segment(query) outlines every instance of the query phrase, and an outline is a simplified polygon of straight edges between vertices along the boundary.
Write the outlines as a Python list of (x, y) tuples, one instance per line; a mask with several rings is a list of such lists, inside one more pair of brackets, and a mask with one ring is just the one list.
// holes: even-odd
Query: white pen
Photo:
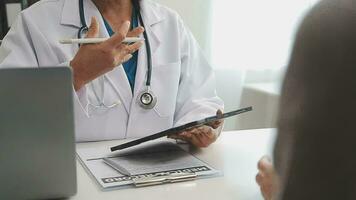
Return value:
[[(93, 44), (100, 43), (104, 42), (110, 38), (84, 38), (82, 39), (63, 39), (59, 40), (59, 43), (64, 44)], [(133, 37), (127, 37), (121, 42), (124, 43), (133, 43), (143, 41), (145, 40), (143, 38)]]

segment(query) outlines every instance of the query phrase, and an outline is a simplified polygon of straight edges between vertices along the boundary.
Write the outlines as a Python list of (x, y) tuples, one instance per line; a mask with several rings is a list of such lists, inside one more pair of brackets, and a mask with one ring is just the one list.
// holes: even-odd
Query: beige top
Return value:
[(296, 200), (337, 199), (343, 200), (356, 199), (356, 0), (326, 0), (321, 2), (309, 13), (299, 29), (283, 87), (279, 123), (279, 133), (275, 150), (275, 158), (277, 171), (281, 175), (282, 187), (280, 199)]

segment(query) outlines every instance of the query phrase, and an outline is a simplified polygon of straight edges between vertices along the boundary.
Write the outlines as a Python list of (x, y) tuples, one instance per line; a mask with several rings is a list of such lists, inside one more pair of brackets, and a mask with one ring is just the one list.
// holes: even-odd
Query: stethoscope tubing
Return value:
[[(151, 47), (146, 30), (143, 34), (145, 40), (147, 57), (147, 76), (146, 85), (147, 87), (151, 86), (152, 68), (152, 58)], [(83, 0), (79, 0), (79, 13), (82, 26), (79, 30), (77, 35), (78, 39), (84, 38), (83, 37), (84, 33), (88, 31), (89, 28), (88, 28), (85, 17), (84, 3)], [(134, 8), (138, 14), (139, 21), (141, 25), (141, 26), (145, 28), (144, 22), (141, 14), (140, 9), (139, 2), (133, 1)]]
[[(151, 102), (153, 105), (148, 106), (141, 101), (140, 102), (141, 107), (145, 108), (146, 109), (150, 109), (154, 107), (157, 101), (157, 100), (156, 96), (152, 93), (151, 89), (152, 67), (152, 56), (150, 42), (146, 31), (144, 31), (143, 34), (145, 42), (147, 59), (147, 77), (145, 87), (146, 85), (146, 89), (143, 93), (142, 91), (141, 97), (138, 98), (141, 99), (142, 95), (148, 94), (149, 95), (153, 97), (153, 101)], [(78, 39), (81, 39), (89, 29), (86, 22), (85, 15), (84, 4), (83, 0), (79, 0), (79, 13), (82, 26), (79, 30), (77, 35)], [(144, 22), (141, 14), (139, 2), (134, 0), (133, 3), (134, 8), (138, 15), (139, 21), (140, 24), (145, 28)], [(110, 108), (114, 107), (119, 104), (114, 104), (109, 106), (104, 103), (103, 101), (104, 91), (103, 93), (101, 101), (97, 95), (97, 92), (95, 91), (96, 98), (97, 98), (99, 102), (100, 102), (98, 106), (93, 105), (95, 106), (93, 107), (99, 107), (103, 106), (106, 108)], [(119, 93), (117, 88), (110, 79), (110, 78), (105, 75), (104, 74), (104, 79), (106, 78), (114, 88), (117, 93), (121, 97)]]

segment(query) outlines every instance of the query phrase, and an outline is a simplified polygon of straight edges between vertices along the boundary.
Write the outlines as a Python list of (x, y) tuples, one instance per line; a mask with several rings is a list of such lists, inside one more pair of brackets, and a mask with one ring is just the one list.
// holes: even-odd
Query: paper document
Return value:
[[(160, 142), (152, 145), (145, 145), (138, 148), (132, 149), (118, 153), (109, 153), (109, 149), (108, 147), (101, 149), (95, 148), (78, 148), (77, 153), (82, 164), (87, 170), (96, 180), (103, 189), (115, 188), (116, 187), (132, 185), (135, 179), (162, 176), (179, 173), (195, 173), (198, 178), (213, 176), (219, 174), (219, 172), (207, 164), (182, 149), (177, 145), (171, 142)], [(131, 176), (121, 174), (116, 170), (104, 162), (102, 158), (108, 158), (113, 162), (117, 162), (119, 165), (127, 170)]]

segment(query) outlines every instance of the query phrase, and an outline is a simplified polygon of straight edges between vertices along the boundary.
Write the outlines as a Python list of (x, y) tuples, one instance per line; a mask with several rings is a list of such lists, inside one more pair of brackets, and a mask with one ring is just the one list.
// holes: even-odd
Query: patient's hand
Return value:
[(276, 198), (276, 194), (279, 189), (279, 180), (271, 160), (269, 157), (265, 156), (258, 161), (258, 167), (259, 171), (257, 175), (256, 176), (256, 181), (260, 187), (261, 192), (265, 200), (271, 200)]
[[(207, 147), (214, 142), (215, 142), (218, 137), (220, 133), (222, 124), (223, 124), (223, 120), (217, 120), (217, 121), (210, 123), (210, 124), (191, 129), (180, 133), (176, 135), (169, 136), (169, 138), (175, 139), (179, 139), (185, 141), (186, 141), (197, 147), (204, 148), (202, 147)], [(217, 114), (218, 115), (222, 115), (222, 111), (218, 109)]]

